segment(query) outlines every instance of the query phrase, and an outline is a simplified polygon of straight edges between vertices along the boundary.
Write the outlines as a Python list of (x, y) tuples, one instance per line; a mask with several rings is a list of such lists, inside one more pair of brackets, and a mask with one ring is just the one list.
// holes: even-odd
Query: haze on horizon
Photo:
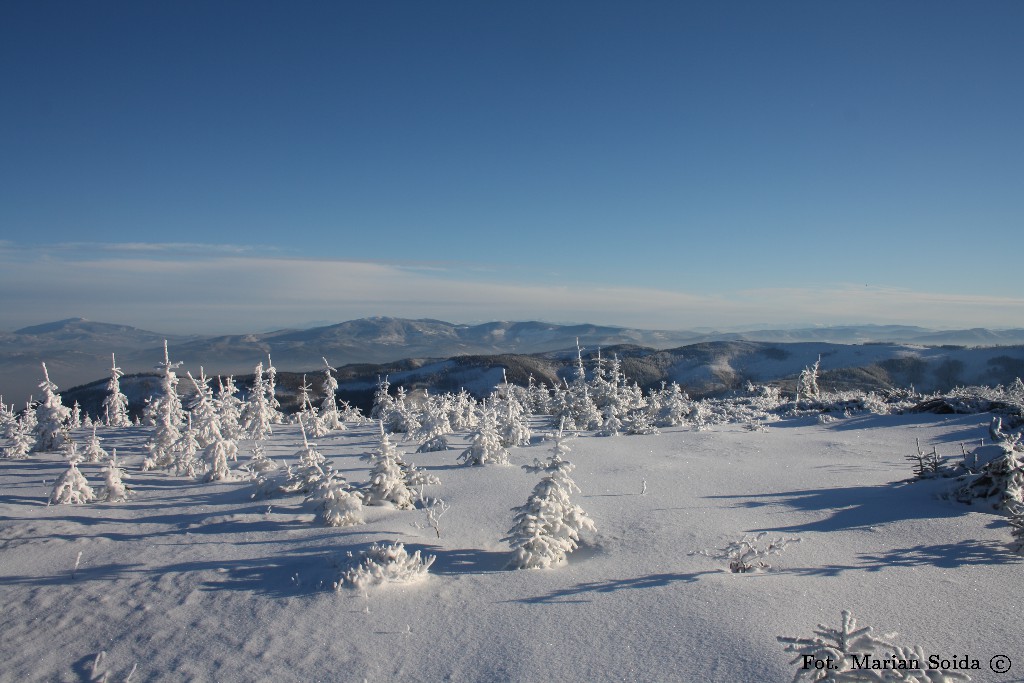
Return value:
[(643, 3), (306, 3), (296, 6), (267, 2), (81, 4), (45, 1), (7, 4), (0, 12), (0, 59), (7, 103), (0, 111), (0, 331), (76, 316), (177, 333), (238, 333), (378, 316), (470, 321), (537, 320), (676, 329), (876, 323), (912, 324), (935, 328), (1024, 328), (1024, 294), (1018, 282), (1024, 211), (1024, 92), (1018, 87), (1024, 5), (1010, 1), (985, 3)]

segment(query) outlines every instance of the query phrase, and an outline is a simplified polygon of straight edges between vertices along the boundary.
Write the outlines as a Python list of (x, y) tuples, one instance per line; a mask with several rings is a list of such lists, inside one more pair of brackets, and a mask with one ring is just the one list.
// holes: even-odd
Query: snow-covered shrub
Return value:
[(56, 481), (49, 498), (48, 504), (85, 504), (95, 500), (96, 496), (92, 488), (82, 473), (78, 470), (76, 460), (71, 460), (68, 468)]
[[(841, 627), (834, 628), (819, 624), (813, 638), (779, 636), (777, 640), (785, 645), (784, 651), (797, 654), (790, 663), (799, 665), (793, 681), (832, 681), (837, 682), (872, 681), (902, 681), (922, 683), (948, 683), (971, 680), (966, 674), (939, 668), (930, 668), (929, 661), (920, 647), (905, 648), (889, 642), (896, 634), (885, 635), (885, 640), (873, 637), (871, 627), (858, 627), (856, 620), (848, 610), (843, 610)], [(888, 661), (889, 667), (881, 668)]]
[(637, 410), (629, 415), (626, 427), (627, 433), (631, 435), (647, 435), (660, 434), (659, 430), (655, 427), (648, 412), (644, 410)]
[(317, 504), (318, 516), (321, 521), (328, 526), (340, 527), (356, 525), (365, 523), (362, 514), (362, 499), (358, 494), (352, 491), (347, 482), (342, 476), (335, 472), (332, 477), (318, 486), (308, 499)]
[(1004, 510), (1008, 504), (1015, 502), (1015, 497), (1024, 485), (1024, 465), (1015, 449), (1019, 446), (1019, 442), (1011, 439), (994, 445), (1000, 449), (1001, 454), (985, 463), (977, 474), (967, 475), (960, 480), (965, 481), (953, 495), (957, 500), (969, 504), (979, 500), (989, 503), (995, 510)]
[(594, 523), (582, 508), (571, 501), (570, 495), (579, 489), (569, 476), (574, 466), (561, 457), (569, 448), (565, 445), (566, 435), (560, 430), (554, 436), (554, 444), (551, 450), (552, 455), (543, 463), (536, 459), (533, 465), (523, 467), (532, 472), (543, 472), (547, 474), (534, 488), (525, 505), (515, 508), (514, 524), (505, 540), (516, 554), (511, 565), (517, 569), (552, 568), (565, 562), (567, 555), (577, 549), (582, 531), (596, 531)]
[(450, 449), (446, 436), (453, 431), (449, 416), (449, 410), (443, 397), (439, 398), (428, 396), (425, 403), (423, 412), (419, 418), (420, 427), (410, 436), (421, 443), (417, 449), (417, 453), (444, 451)]
[(242, 437), (241, 418), (243, 404), (237, 395), (237, 389), (232, 375), (225, 379), (218, 376), (218, 390), (215, 405), (220, 425), (220, 429), (223, 436), (230, 439), (237, 439)]
[(711, 551), (705, 550), (695, 552), (690, 555), (701, 555), (728, 562), (729, 571), (733, 573), (748, 573), (764, 571), (771, 568), (765, 559), (770, 556), (781, 554), (789, 543), (800, 542), (800, 538), (780, 538), (765, 540), (768, 532), (761, 532), (752, 536), (746, 536), (730, 543), (723, 548)]
[(337, 585), (339, 589), (343, 586), (347, 586), (362, 590), (370, 587), (387, 583), (411, 583), (421, 581), (427, 577), (429, 568), (437, 557), (429, 555), (421, 556), (419, 549), (410, 555), (401, 542), (375, 544), (367, 550), (360, 552), (357, 558), (350, 553), (351, 565), (342, 575)]

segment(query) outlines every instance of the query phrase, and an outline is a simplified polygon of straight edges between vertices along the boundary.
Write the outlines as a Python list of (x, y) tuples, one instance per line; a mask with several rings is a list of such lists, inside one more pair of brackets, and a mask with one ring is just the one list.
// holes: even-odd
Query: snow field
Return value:
[[(128, 503), (45, 506), (54, 479), (67, 467), (56, 451), (0, 462), (0, 593), (3, 597), (0, 681), (89, 681), (91, 662), (101, 650), (112, 680), (153, 681), (548, 681), (789, 681), (796, 671), (775, 636), (810, 636), (818, 623), (838, 626), (841, 610), (850, 608), (861, 623), (942, 656), (967, 655), (981, 660), (983, 670), (969, 672), (975, 681), (1009, 681), (1024, 668), (1024, 640), (1016, 615), (1024, 604), (1019, 561), (1006, 550), (1010, 531), (1001, 515), (935, 497), (949, 482), (907, 483), (915, 436), (947, 456), (987, 435), (988, 414), (967, 416), (863, 416), (820, 425), (807, 419), (776, 422), (764, 433), (724, 424), (699, 432), (674, 427), (652, 436), (595, 437), (585, 434), (569, 443), (573, 478), (583, 491), (572, 496), (598, 525), (564, 566), (551, 570), (507, 570), (512, 553), (504, 542), (514, 514), (541, 476), (518, 467), (548, 456), (534, 421), (535, 446), (510, 449), (512, 466), (465, 467), (455, 464), (468, 435), (453, 434), (451, 451), (420, 454), (393, 435), (405, 459), (442, 479), (423, 493), (451, 503), (436, 535), (422, 510), (402, 511), (386, 506), (364, 506), (365, 526), (321, 527), (300, 495), (253, 500), (251, 483), (206, 483), (139, 470), (150, 428), (99, 429), (105, 449), (116, 448), (134, 494)], [(348, 558), (375, 542), (397, 540), (436, 559), (423, 583), (334, 591)], [(803, 540), (768, 560), (773, 569), (760, 574), (730, 574), (723, 561), (689, 553), (716, 548), (758, 530)], [(354, 486), (366, 482), (369, 465), (358, 458), (377, 446), (375, 426), (367, 424), (312, 441)], [(268, 457), (293, 463), (302, 441), (297, 425), (276, 426), (265, 446)], [(1021, 659), (1009, 675), (992, 674), (986, 664), (997, 653)], [(101, 464), (79, 464), (90, 483), (101, 483)], [(250, 442), (241, 441), (238, 465), (245, 462)]]

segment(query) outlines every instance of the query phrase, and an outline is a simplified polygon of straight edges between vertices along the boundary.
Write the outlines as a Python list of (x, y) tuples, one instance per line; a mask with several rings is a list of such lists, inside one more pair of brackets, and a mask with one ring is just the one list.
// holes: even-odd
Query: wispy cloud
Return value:
[(817, 289), (769, 289), (730, 291), (707, 295), (631, 286), (628, 282), (553, 284), (524, 278), (522, 272), (478, 271), (450, 264), (400, 263), (293, 258), (256, 248), (186, 244), (139, 244), (135, 245), (81, 245), (76, 249), (0, 249), (0, 284), (7, 304), (0, 314), (0, 328), (8, 329), (73, 316), (134, 325), (167, 332), (238, 332), (295, 325), (311, 319), (339, 321), (373, 315), (440, 318), (453, 321), (546, 319), (669, 329), (715, 326), (730, 327), (765, 322), (782, 326), (795, 323), (892, 322), (948, 327), (1014, 327), (1024, 318), (1024, 299), (996, 296), (975, 296), (841, 285)]

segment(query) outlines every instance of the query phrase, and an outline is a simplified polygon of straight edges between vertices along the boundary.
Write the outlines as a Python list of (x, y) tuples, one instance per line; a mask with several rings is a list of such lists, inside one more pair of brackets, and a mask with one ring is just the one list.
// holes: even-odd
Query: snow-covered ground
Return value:
[[(676, 427), (651, 436), (596, 437), (584, 434), (570, 443), (578, 502), (598, 526), (564, 566), (550, 570), (508, 570), (511, 552), (502, 540), (539, 477), (518, 466), (546, 456), (548, 443), (512, 449), (512, 466), (465, 467), (455, 463), (466, 437), (452, 439), (455, 450), (422, 455), (404, 447), (405, 457), (442, 479), (425, 493), (451, 503), (437, 537), (424, 512), (367, 506), (365, 526), (323, 527), (300, 496), (252, 499), (252, 483), (201, 483), (156, 472), (139, 472), (149, 428), (100, 429), (104, 449), (114, 448), (130, 473), (134, 497), (128, 502), (46, 506), (51, 487), (66, 465), (58, 452), (0, 462), (0, 681), (92, 681), (94, 664), (118, 681), (326, 681), (789, 681), (797, 671), (776, 636), (811, 636), (818, 623), (836, 627), (845, 608), (878, 634), (898, 632), (897, 643), (921, 646), (927, 655), (976, 658), (982, 670), (967, 671), (975, 682), (1024, 680), (1024, 638), (1019, 617), (1024, 601), (1021, 561), (1007, 550), (1010, 535), (1004, 516), (937, 497), (949, 481), (907, 482), (915, 439), (947, 456), (987, 435), (988, 414), (964, 416), (858, 416), (822, 425), (807, 418), (773, 423), (764, 433), (733, 424), (697, 431)], [(426, 581), (359, 590), (333, 587), (353, 554), (383, 539), (436, 557)], [(699, 554), (763, 529), (774, 536), (800, 537), (762, 573), (731, 574), (723, 561)], [(366, 424), (316, 440), (321, 452), (355, 485), (366, 482), (369, 465), (357, 457), (376, 447), (375, 427)], [(292, 462), (302, 442), (296, 426), (282, 426), (265, 444), (269, 457)], [(1005, 675), (989, 671), (989, 661), (1004, 654), (1014, 663)], [(93, 484), (101, 484), (100, 465), (79, 465)], [(241, 442), (241, 465), (251, 444)]]

